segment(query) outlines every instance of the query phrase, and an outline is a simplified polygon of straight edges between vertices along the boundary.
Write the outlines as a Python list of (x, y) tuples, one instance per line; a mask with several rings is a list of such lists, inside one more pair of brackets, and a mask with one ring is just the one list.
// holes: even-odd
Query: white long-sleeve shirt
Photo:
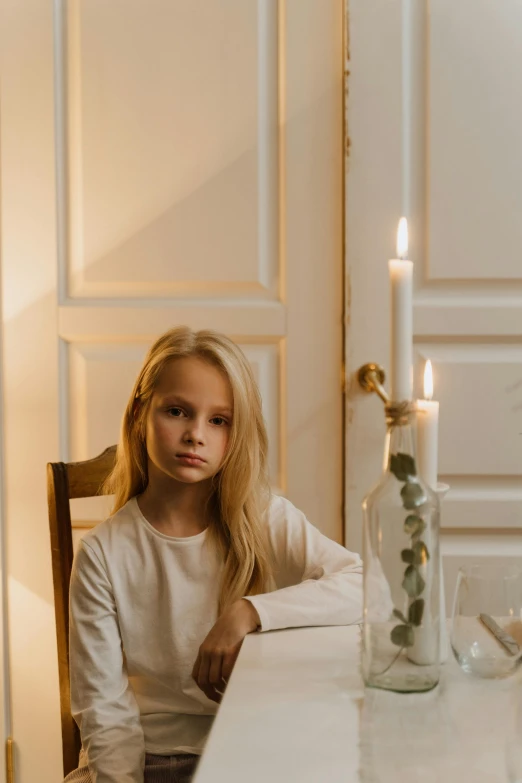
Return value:
[[(144, 754), (201, 753), (217, 707), (193, 682), (191, 672), (201, 644), (218, 618), (218, 594), (222, 565), (215, 549), (206, 545), (207, 531), (182, 539), (160, 533), (144, 518), (134, 497), (112, 517), (95, 527), (81, 541), (74, 561), (70, 590), (70, 656), (72, 713), (79, 725), (93, 783), (143, 783)], [(321, 534), (288, 500), (273, 495), (267, 515), (271, 559), (276, 591), (249, 597), (259, 614), (262, 631), (300, 626), (349, 624), (359, 622), (362, 614), (362, 564), (360, 558)]]

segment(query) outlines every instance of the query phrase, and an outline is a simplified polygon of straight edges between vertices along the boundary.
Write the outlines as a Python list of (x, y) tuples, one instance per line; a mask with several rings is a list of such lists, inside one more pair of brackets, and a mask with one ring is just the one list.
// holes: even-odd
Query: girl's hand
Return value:
[(260, 624), (259, 615), (251, 602), (245, 599), (240, 599), (226, 609), (214, 625), (201, 645), (192, 672), (192, 676), (196, 683), (209, 699), (219, 703), (226, 686), (245, 636), (256, 629)]

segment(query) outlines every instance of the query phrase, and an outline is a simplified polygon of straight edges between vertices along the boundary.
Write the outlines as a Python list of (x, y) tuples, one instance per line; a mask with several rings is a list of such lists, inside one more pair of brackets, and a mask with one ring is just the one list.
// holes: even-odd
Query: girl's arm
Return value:
[(240, 599), (225, 610), (201, 645), (193, 671), (194, 680), (210, 699), (219, 702), (246, 634), (258, 629), (263, 631), (302, 626), (325, 625), (341, 625), (362, 622), (362, 562), (360, 557), (324, 536), (288, 500), (274, 496), (270, 509), (269, 518), (270, 541), (275, 574), (276, 591)]
[(73, 716), (80, 728), (82, 744), (87, 753), (92, 780), (98, 783), (144, 783), (144, 741), (138, 708), (125, 669), (117, 614), (110, 581), (100, 559), (90, 545), (82, 540), (74, 561), (70, 589), (70, 653), (71, 707)]
[(269, 530), (275, 568), (276, 591), (247, 598), (258, 611), (262, 631), (293, 627), (321, 625), (341, 625), (359, 623), (362, 619), (362, 563), (361, 558), (325, 536), (306, 519), (305, 515), (284, 498), (274, 497), (269, 512)]

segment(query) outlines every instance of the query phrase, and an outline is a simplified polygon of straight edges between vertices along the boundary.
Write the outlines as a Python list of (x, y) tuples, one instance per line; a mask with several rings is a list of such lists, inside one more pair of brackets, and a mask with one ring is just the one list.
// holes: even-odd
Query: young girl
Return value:
[(267, 473), (267, 441), (259, 392), (245, 356), (233, 342), (219, 333), (181, 328), (172, 329), (157, 340), (146, 357), (125, 412), (116, 463), (105, 490), (115, 494), (114, 514), (83, 537), (74, 562), (70, 591), (70, 654), (72, 711), (82, 734), (80, 765), (65, 780), (97, 783), (190, 782), (246, 633), (301, 626), (359, 623), (362, 609), (362, 568), (360, 558), (322, 535), (287, 499), (270, 494)]

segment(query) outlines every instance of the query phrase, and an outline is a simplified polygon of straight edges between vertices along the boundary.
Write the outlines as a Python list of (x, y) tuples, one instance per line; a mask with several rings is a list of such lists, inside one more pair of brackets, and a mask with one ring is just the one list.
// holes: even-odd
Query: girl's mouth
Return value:
[(177, 454), (176, 459), (186, 465), (196, 466), (200, 466), (204, 464), (205, 460), (197, 455), (193, 454), (183, 453), (185, 454)]

